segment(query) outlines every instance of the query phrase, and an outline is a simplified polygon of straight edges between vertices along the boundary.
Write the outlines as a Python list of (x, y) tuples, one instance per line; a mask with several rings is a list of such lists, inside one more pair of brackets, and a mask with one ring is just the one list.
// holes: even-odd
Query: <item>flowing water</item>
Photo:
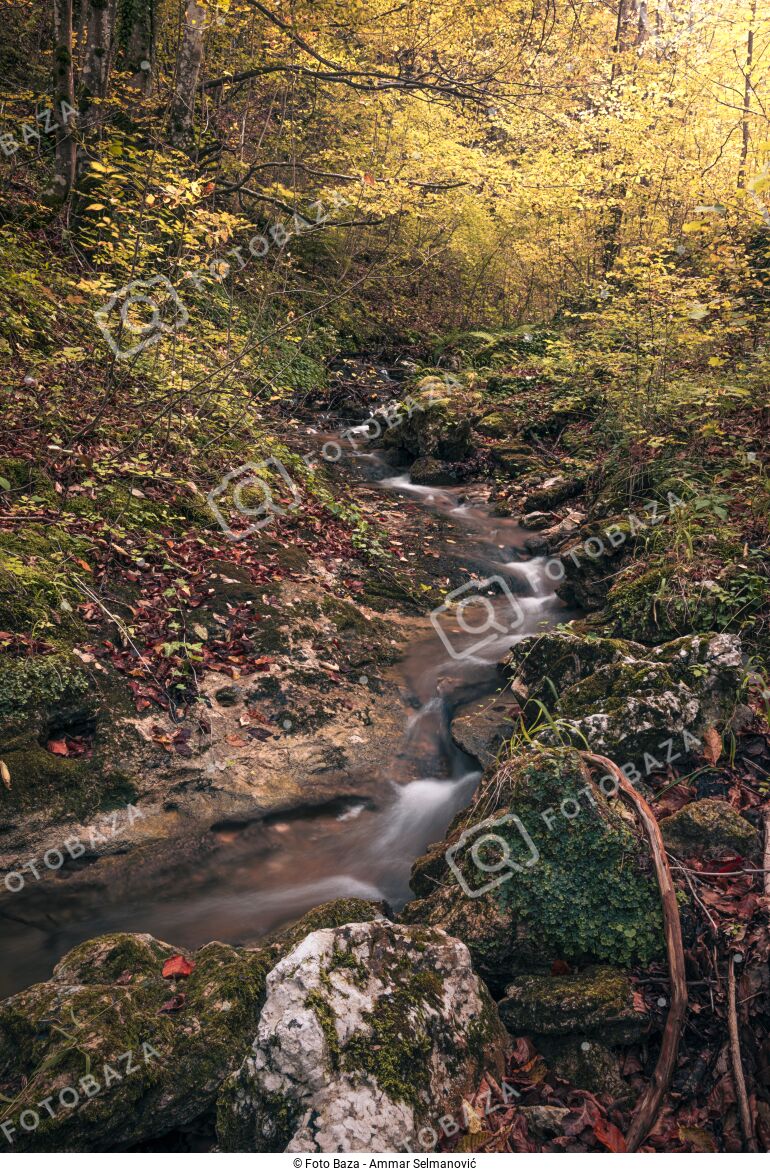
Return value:
[(360, 454), (383, 495), (406, 498), (452, 523), (452, 551), (473, 566), (474, 576), (494, 580), (482, 598), (473, 587), (459, 589), (459, 609), (439, 616), (442, 638), (429, 620), (396, 669), (414, 711), (406, 722), (401, 750), (394, 761), (383, 763), (376, 801), (366, 797), (333, 803), (324, 808), (215, 828), (201, 854), (180, 851), (180, 861), (154, 886), (131, 881), (131, 860), (126, 861), (127, 882), (85, 882), (74, 893), (50, 884), (36, 895), (34, 885), (5, 903), (3, 934), (6, 944), (2, 994), (45, 978), (61, 955), (79, 941), (109, 931), (149, 932), (180, 947), (193, 948), (212, 939), (246, 944), (295, 919), (314, 906), (340, 896), (387, 900), (396, 909), (410, 897), (408, 882), (411, 865), (429, 843), (440, 839), (454, 814), (468, 802), (480, 778), (478, 763), (453, 744), (448, 727), (454, 707), (471, 699), (493, 695), (500, 682), (495, 665), (518, 638), (558, 622), (565, 614), (544, 573), (544, 559), (528, 559), (522, 548), (526, 534), (509, 519), (495, 518), (474, 488), (430, 488), (412, 484), (408, 475), (394, 475), (376, 455)]

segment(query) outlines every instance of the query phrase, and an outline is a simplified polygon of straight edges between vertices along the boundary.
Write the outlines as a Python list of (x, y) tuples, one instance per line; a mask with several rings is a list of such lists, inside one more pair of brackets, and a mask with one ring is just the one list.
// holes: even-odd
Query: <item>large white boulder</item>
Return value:
[(311, 933), (271, 971), (267, 979), (268, 991), (251, 1054), (223, 1088), (219, 1103), (218, 1130), (224, 1151), (360, 1152), (402, 1151), (422, 1147), (417, 1136), (424, 1128), (438, 1129), (439, 1118), (461, 1110), (462, 1098), (474, 1091), (485, 1069), (500, 1077), (507, 1038), (488, 992), (473, 971), (467, 947), (440, 930), (396, 925), (384, 919)]

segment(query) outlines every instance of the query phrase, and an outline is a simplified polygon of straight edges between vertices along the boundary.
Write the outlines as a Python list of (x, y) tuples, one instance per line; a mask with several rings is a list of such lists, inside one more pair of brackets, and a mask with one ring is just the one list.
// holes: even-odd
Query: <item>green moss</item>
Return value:
[(567, 689), (562, 693), (559, 704), (560, 712), (565, 716), (576, 719), (599, 711), (610, 714), (626, 711), (630, 698), (645, 696), (655, 697), (667, 692), (677, 692), (677, 683), (666, 667), (659, 664), (642, 664), (633, 662), (616, 664), (600, 668), (592, 675)]
[(499, 1004), (500, 1017), (513, 1035), (528, 1035), (599, 1034), (604, 1041), (627, 1042), (639, 1037), (647, 1023), (647, 1015), (634, 1010), (632, 985), (627, 975), (612, 967), (596, 966), (579, 973), (562, 976), (523, 976), (506, 990), (506, 996)]
[(52, 572), (50, 568), (35, 569), (24, 565), (19, 557), (4, 552), (0, 557), (0, 624), (3, 630), (13, 633), (40, 633), (53, 625), (51, 612), (55, 611), (65, 620), (65, 626), (78, 626), (70, 611), (62, 610), (63, 593), (52, 579)]
[(53, 654), (48, 656), (36, 656), (20, 659), (5, 655), (0, 657), (0, 725), (18, 724), (18, 720), (43, 709), (50, 710), (82, 703), (92, 689), (92, 684), (76, 658), (62, 654)]
[(370, 922), (382, 915), (381, 907), (374, 902), (353, 898), (330, 901), (313, 908), (294, 924), (267, 939), (263, 945), (275, 950), (276, 960), (287, 953), (303, 940), (311, 933), (320, 929), (340, 927), (345, 924)]
[(539, 471), (541, 467), (539, 460), (529, 448), (517, 441), (504, 441), (494, 444), (490, 451), (491, 458), (503, 471), (511, 476), (519, 476), (527, 472)]
[[(549, 966), (555, 957), (576, 963), (601, 962), (617, 965), (645, 963), (664, 952), (659, 895), (646, 845), (634, 827), (598, 793), (585, 794), (586, 782), (580, 757), (574, 750), (530, 748), (520, 753), (486, 778), (475, 804), (455, 818), (446, 843), (417, 863), (415, 889), (427, 894), (404, 909), (404, 919), (438, 925), (467, 944), (481, 975), (497, 987), (514, 973)], [(490, 887), (490, 872), (478, 869), (471, 855), (475, 826), (488, 818), (496, 821), (490, 832), (504, 839), (511, 863), (502, 882)], [(467, 896), (442, 855), (450, 848), (468, 889), (479, 895)], [(525, 828), (535, 849), (523, 838), (518, 824)]]
[(339, 1070), (340, 1058), (340, 1043), (336, 1028), (336, 1018), (333, 1010), (321, 992), (313, 989), (308, 995), (305, 1001), (306, 1006), (313, 1012), (320, 1026), (327, 1046), (331, 1068), (335, 1072)]
[[(770, 604), (770, 592), (764, 572), (755, 573), (745, 565), (739, 553), (735, 562), (725, 564), (717, 549), (711, 549), (709, 557), (722, 563), (718, 570), (708, 571), (701, 568), (698, 561), (690, 562), (662, 558), (640, 570), (639, 566), (629, 567), (608, 592), (603, 610), (592, 619), (594, 629), (647, 643), (659, 643), (694, 633), (717, 631), (740, 631), (750, 644), (763, 624), (757, 624), (757, 616), (766, 612)], [(724, 558), (729, 559), (730, 555), (726, 550)]]
[(476, 426), (476, 430), (483, 435), (498, 438), (504, 438), (513, 435), (517, 430), (518, 421), (514, 412), (508, 411), (495, 411), (483, 416)]
[(15, 503), (27, 498), (40, 503), (52, 504), (56, 502), (56, 494), (52, 478), (43, 470), (37, 466), (21, 459), (6, 457), (0, 460), (0, 479), (8, 482), (10, 488), (2, 491), (7, 494), (9, 499)]
[(3, 812), (23, 813), (44, 808), (53, 818), (69, 814), (75, 817), (84, 817), (95, 809), (96, 780), (87, 764), (51, 754), (40, 746), (21, 750), (4, 751), (4, 760), (11, 776), (11, 788), (0, 791), (0, 808)]
[[(646, 963), (662, 952), (662, 921), (659, 896), (645, 848), (627, 822), (597, 796), (595, 807), (581, 791), (587, 783), (578, 756), (570, 751), (538, 752), (511, 770), (507, 782), (511, 808), (526, 826), (530, 826), (541, 855), (537, 866), (517, 874), (509, 883), (501, 886), (500, 902), (515, 918), (536, 926), (555, 957), (573, 959), (586, 956), (617, 964)], [(560, 805), (567, 798), (578, 804), (581, 813), (574, 819), (559, 817)], [(522, 841), (515, 829), (506, 832), (514, 857), (522, 853)], [(550, 830), (544, 822), (542, 812), (549, 809), (558, 812)]]
[(145, 934), (113, 933), (86, 941), (72, 949), (61, 959), (56, 968), (56, 975), (77, 981), (82, 984), (108, 984), (114, 982), (124, 973), (159, 972), (165, 959), (170, 954), (161, 942)]
[(374, 1009), (364, 1015), (367, 1027), (353, 1034), (344, 1046), (340, 1060), (342, 1068), (351, 1072), (368, 1072), (389, 1096), (417, 1108), (423, 1102), (432, 1044), (424, 1024), (429, 1009), (438, 1010), (442, 1003), (442, 980), (436, 973), (420, 972), (407, 977), (385, 998), (380, 999)]
[(338, 969), (349, 971), (349, 975), (354, 984), (364, 990), (368, 984), (370, 975), (366, 967), (355, 955), (351, 950), (345, 951), (335, 947), (332, 953), (329, 966), (329, 970)]
[[(124, 1147), (139, 1139), (190, 1122), (212, 1106), (221, 1083), (246, 1052), (255, 1035), (264, 998), (265, 979), (273, 960), (267, 955), (214, 943), (190, 955), (195, 964), (189, 977), (175, 982), (162, 979), (163, 962), (179, 950), (147, 936), (117, 933), (82, 944), (68, 954), (57, 967), (55, 980), (32, 987), (0, 1005), (0, 1084), (14, 1100), (3, 1116), (17, 1121), (19, 1113), (65, 1085), (77, 1087), (79, 1079), (91, 1072), (99, 1081), (104, 1062), (118, 1066), (118, 1057), (131, 1050), (137, 1067), (75, 1111), (44, 1119), (35, 1133), (19, 1134), (18, 1144), (22, 1150), (85, 1151)], [(176, 992), (186, 995), (182, 1007), (173, 1013), (162, 1013), (163, 1004)], [(142, 1062), (142, 1043), (149, 1043), (159, 1054), (149, 1063)]]
[(582, 636), (568, 632), (548, 632), (525, 639), (512, 649), (507, 661), (508, 675), (520, 677), (527, 685), (530, 697), (541, 699), (550, 706), (554, 703), (556, 687), (561, 691), (591, 676), (600, 668), (643, 655), (645, 650), (642, 645), (616, 639)]

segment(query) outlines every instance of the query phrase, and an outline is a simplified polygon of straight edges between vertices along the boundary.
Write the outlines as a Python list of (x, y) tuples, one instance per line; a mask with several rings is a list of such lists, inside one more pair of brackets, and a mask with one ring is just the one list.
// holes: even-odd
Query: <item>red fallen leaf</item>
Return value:
[(161, 1006), (159, 1013), (169, 1012), (173, 1012), (182, 1008), (186, 1001), (186, 995), (183, 993), (176, 993)]
[(63, 739), (55, 739), (48, 741), (47, 748), (50, 753), (60, 756), (67, 757), (69, 756), (69, 749), (65, 740)]
[(743, 857), (738, 856), (718, 861), (709, 861), (704, 864), (704, 871), (709, 872), (714, 872), (722, 874), (738, 872), (742, 870), (745, 865), (745, 861)]
[(563, 976), (571, 973), (571, 967), (566, 961), (560, 960), (555, 960), (551, 966), (551, 976)]
[(195, 962), (188, 961), (183, 955), (177, 954), (166, 960), (162, 969), (162, 977), (165, 979), (187, 977), (192, 972), (195, 967)]
[(594, 1130), (597, 1140), (613, 1153), (623, 1153), (627, 1151), (624, 1136), (616, 1126), (609, 1121), (604, 1120), (601, 1116), (598, 1116), (594, 1125)]
[(716, 764), (722, 754), (723, 746), (722, 739), (717, 730), (713, 727), (708, 727), (702, 735), (703, 746), (702, 755), (710, 764)]
[(564, 1135), (568, 1137), (575, 1137), (588, 1128), (592, 1128), (594, 1123), (594, 1119), (597, 1115), (587, 1101), (571, 1110), (569, 1117), (565, 1118), (561, 1125)]
[(514, 1066), (518, 1068), (528, 1061), (531, 1055), (531, 1049), (528, 1040), (524, 1037), (518, 1037), (514, 1040), (511, 1061)]

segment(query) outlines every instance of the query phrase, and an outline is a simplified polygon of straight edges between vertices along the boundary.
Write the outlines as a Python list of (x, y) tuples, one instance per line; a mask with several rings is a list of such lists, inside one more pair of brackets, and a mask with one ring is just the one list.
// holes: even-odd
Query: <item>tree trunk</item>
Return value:
[(54, 117), (56, 124), (55, 167), (53, 185), (47, 194), (53, 204), (62, 205), (66, 202), (74, 185), (76, 162), (74, 73), (73, 68), (73, 9), (72, 0), (54, 0), (54, 60), (53, 73)]
[(744, 91), (743, 110), (741, 126), (742, 136), (739, 166), (737, 180), (737, 186), (740, 190), (746, 186), (746, 171), (750, 138), (751, 85), (751, 77), (754, 61), (754, 28), (756, 17), (757, 4), (756, 0), (752, 0), (746, 50), (746, 61), (744, 73)]
[(175, 93), (171, 111), (171, 138), (174, 145), (181, 146), (190, 140), (193, 132), (195, 103), (199, 76), (203, 53), (203, 41), (205, 10), (196, 0), (187, 0), (184, 28), (177, 63), (177, 77)]
[(130, 86), (145, 98), (151, 93), (155, 54), (155, 0), (129, 0), (124, 6), (121, 24), (122, 66), (131, 74)]
[(81, 76), (80, 105), (80, 126), (83, 133), (100, 123), (99, 106), (93, 106), (94, 99), (100, 100), (106, 97), (110, 73), (114, 11), (112, 0), (88, 0), (86, 7), (85, 39), (85, 51)]
[(614, 82), (621, 72), (620, 58), (629, 46), (629, 29), (633, 14), (633, 0), (618, 0), (617, 18), (610, 82)]

